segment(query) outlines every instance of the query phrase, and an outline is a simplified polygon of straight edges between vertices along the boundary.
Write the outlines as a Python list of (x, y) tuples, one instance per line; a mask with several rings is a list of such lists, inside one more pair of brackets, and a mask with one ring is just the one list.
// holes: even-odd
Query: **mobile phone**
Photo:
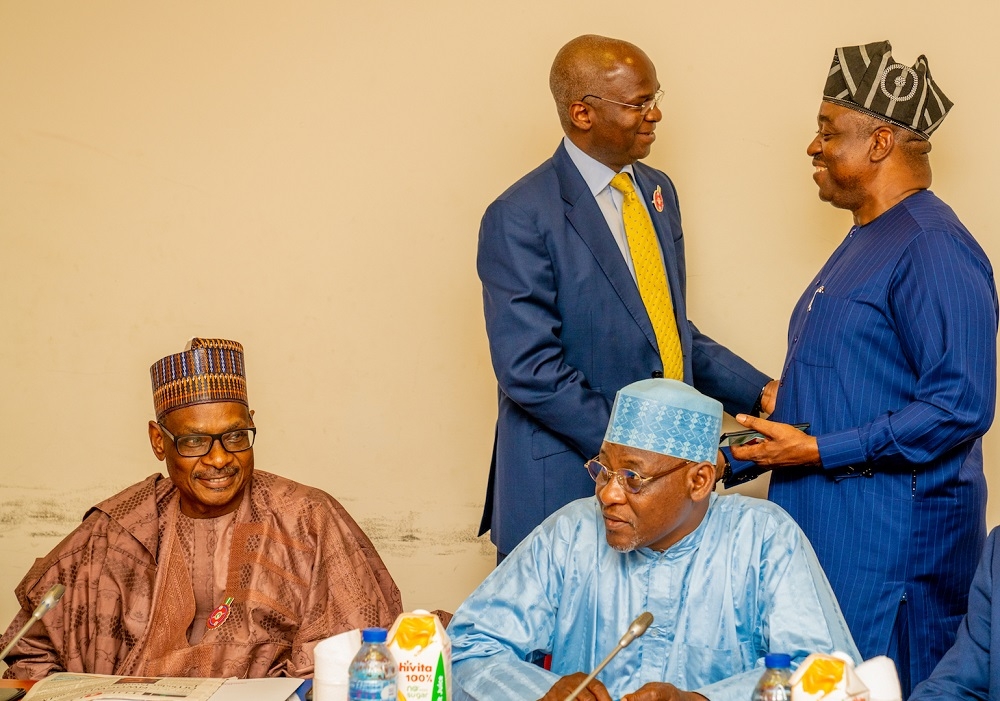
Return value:
[[(767, 439), (763, 434), (753, 430), (744, 430), (740, 431), (723, 433), (720, 439), (720, 446), (727, 446), (731, 447), (738, 446), (753, 445)], [(807, 433), (810, 426), (808, 423), (792, 424), (792, 427)]]

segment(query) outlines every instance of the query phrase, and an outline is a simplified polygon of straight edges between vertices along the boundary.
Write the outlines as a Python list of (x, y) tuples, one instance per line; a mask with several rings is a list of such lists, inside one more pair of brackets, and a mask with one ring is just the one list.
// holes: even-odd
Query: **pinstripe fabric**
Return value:
[(1000, 529), (995, 528), (988, 537), (983, 556), (975, 575), (969, 597), (969, 613), (958, 630), (956, 642), (936, 668), (930, 678), (914, 691), (910, 701), (949, 701), (985, 699), (996, 701), (1000, 698), (1000, 589)]
[(997, 297), (989, 259), (948, 206), (927, 190), (904, 200), (868, 225), (853, 228), (800, 299), (790, 321), (787, 353), (774, 419), (783, 422), (809, 422), (819, 445), (824, 468), (779, 470), (772, 474), (770, 498), (790, 512), (809, 537), (829, 577), (864, 659), (887, 652), (900, 601), (905, 597), (909, 627), (911, 683), (925, 679), (952, 642), (967, 605), (968, 591), (985, 538), (986, 487), (980, 438), (993, 420), (996, 384)]
[[(663, 371), (655, 334), (627, 262), (589, 185), (562, 142), (553, 157), (513, 185), (486, 209), (480, 229), (477, 268), (483, 283), (484, 312), (492, 363), (498, 382), (498, 418), (481, 530), (489, 530), (500, 552), (509, 553), (540, 521), (571, 500), (593, 494), (595, 485), (580, 465), (599, 451), (616, 391), (624, 386)], [(683, 353), (684, 378), (702, 393), (720, 400), (729, 412), (749, 411), (768, 377), (699, 331), (688, 318), (685, 301), (686, 275), (683, 228), (675, 186), (665, 174), (636, 161), (633, 168), (638, 192), (662, 194), (663, 210), (649, 208), (663, 258)]]

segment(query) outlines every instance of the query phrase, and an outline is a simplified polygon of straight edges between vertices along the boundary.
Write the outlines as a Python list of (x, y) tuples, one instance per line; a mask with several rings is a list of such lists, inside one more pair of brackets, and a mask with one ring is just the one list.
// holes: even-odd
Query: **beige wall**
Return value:
[[(0, 446), (0, 626), (13, 615), (12, 588), (31, 562), (73, 527), (88, 505), (159, 468), (148, 448), (144, 423), (152, 414), (147, 367), (197, 334), (238, 338), (247, 348), (251, 398), (260, 432), (257, 466), (320, 486), (340, 498), (377, 541), (410, 606), (454, 608), (491, 567), (492, 549), (475, 535), (488, 467), (496, 400), (474, 263), (479, 217), (496, 194), (553, 152), (560, 134), (547, 89), (547, 69), (557, 48), (577, 33), (596, 32), (627, 38), (647, 49), (668, 96), (651, 163), (673, 175), (681, 195), (688, 239), (690, 309), (699, 326), (772, 374), (780, 371), (787, 318), (795, 299), (850, 225), (849, 215), (818, 202), (805, 151), (833, 47), (889, 38), (907, 64), (925, 51), (938, 82), (958, 106), (934, 138), (935, 190), (953, 205), (995, 260), (1000, 260), (1000, 235), (993, 217), (1000, 147), (993, 135), (999, 104), (993, 32), (1000, 23), (1000, 2), (918, 1), (891, 6), (860, 2), (702, 2), (613, 5), (595, 0), (502, 2), (192, 2), (0, 0)], [(997, 440), (986, 438), (987, 472), (996, 486)], [(996, 500), (989, 521), (1000, 521)]]

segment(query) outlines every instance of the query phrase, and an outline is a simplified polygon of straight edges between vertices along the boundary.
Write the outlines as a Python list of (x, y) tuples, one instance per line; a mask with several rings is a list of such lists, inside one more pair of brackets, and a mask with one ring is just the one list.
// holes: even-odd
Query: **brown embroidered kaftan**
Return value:
[[(399, 591), (369, 539), (339, 503), (324, 492), (257, 469), (226, 536), (231, 539), (225, 582), (216, 582), (233, 601), (224, 624), (188, 639), (188, 629), (207, 624), (195, 619), (197, 607), (191, 572), (213, 570), (213, 562), (190, 566), (178, 527), (180, 520), (178, 492), (170, 480), (157, 473), (92, 508), (81, 525), (44, 558), (37, 560), (15, 591), (22, 608), (0, 641), (0, 648), (20, 629), (46, 591), (57, 581), (68, 587), (63, 598), (8, 655), (6, 676), (37, 679), (58, 671), (151, 676), (312, 676), (314, 647), (319, 640), (351, 628), (390, 625), (402, 609)], [(212, 556), (195, 551), (194, 558)]]

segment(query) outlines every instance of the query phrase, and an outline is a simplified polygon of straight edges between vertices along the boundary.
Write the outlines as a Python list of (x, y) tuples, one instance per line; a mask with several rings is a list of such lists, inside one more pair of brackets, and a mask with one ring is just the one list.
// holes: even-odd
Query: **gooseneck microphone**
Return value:
[(611, 652), (581, 683), (564, 701), (573, 701), (619, 652), (630, 644), (638, 637), (644, 634), (653, 620), (653, 616), (649, 611), (641, 613), (631, 624), (616, 646)]
[(33, 612), (30, 618), (0, 654), (0, 660), (3, 660), (14, 647), (28, 631), (32, 626), (36, 622), (40, 619), (56, 604), (66, 591), (66, 587), (62, 583), (57, 583), (49, 589)]

